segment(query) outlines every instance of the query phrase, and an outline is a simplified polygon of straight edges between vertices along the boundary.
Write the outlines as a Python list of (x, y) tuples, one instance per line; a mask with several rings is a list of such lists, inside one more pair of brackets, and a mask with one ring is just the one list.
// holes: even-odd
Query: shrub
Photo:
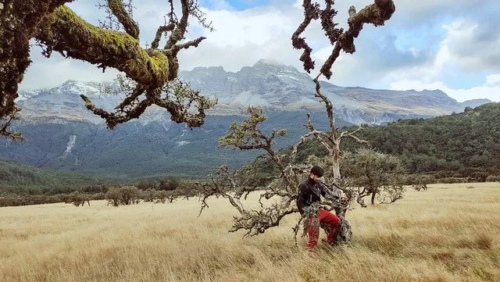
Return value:
[(500, 182), (500, 175), (490, 175), (484, 180), (487, 182)]

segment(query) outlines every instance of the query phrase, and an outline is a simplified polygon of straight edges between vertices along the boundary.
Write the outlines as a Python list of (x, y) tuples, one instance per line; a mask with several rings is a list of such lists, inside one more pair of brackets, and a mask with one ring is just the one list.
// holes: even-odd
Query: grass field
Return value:
[(296, 248), (291, 228), (299, 217), (291, 216), (279, 227), (257, 237), (243, 238), (241, 233), (228, 233), (234, 211), (222, 198), (209, 201), (210, 207), (198, 218), (199, 204), (196, 199), (178, 201), (171, 204), (157, 204), (143, 203), (115, 208), (101, 201), (79, 208), (66, 204), (0, 208), (0, 281), (500, 281), (500, 183), (482, 183), (476, 184), (431, 185), (428, 191), (409, 190), (404, 199), (392, 205), (376, 205), (365, 209), (357, 208), (348, 212), (347, 217), (353, 228), (354, 238), (351, 246), (332, 248), (321, 244), (315, 253), (305, 251), (305, 238), (300, 238)]

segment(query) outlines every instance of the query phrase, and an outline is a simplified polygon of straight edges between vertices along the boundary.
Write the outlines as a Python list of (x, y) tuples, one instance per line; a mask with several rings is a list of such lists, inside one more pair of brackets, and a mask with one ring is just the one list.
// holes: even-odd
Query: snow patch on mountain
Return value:
[(76, 142), (76, 135), (71, 135), (67, 144), (66, 149), (61, 158), (64, 159), (70, 154), (72, 149), (74, 146)]
[[(221, 67), (197, 67), (190, 71), (180, 71), (179, 78), (190, 83), (191, 87), (207, 97), (215, 98), (219, 101), (214, 108), (206, 112), (212, 115), (237, 115), (244, 114), (248, 106), (264, 107), (268, 110), (283, 110), (287, 111), (304, 110), (324, 110), (324, 105), (315, 95), (315, 85), (310, 76), (306, 73), (273, 60), (260, 60), (252, 66), (246, 66), (236, 72), (227, 72)], [(467, 104), (462, 104), (447, 96), (444, 92), (437, 90), (413, 91), (394, 91), (356, 87), (343, 87), (331, 84), (327, 81), (321, 81), (321, 92), (331, 100), (337, 117), (353, 123), (375, 123), (405, 117), (415, 117), (443, 115), (463, 110)], [(103, 120), (86, 109), (80, 95), (85, 95), (99, 108), (112, 112), (124, 97), (124, 93), (110, 94), (109, 89), (118, 89), (117, 84), (85, 82), (71, 80), (56, 88), (30, 91), (21, 91), (18, 100), (22, 110), (22, 119), (56, 117), (73, 120), (84, 120), (102, 124)], [(165, 110), (154, 106), (146, 110), (138, 121), (145, 126), (151, 121), (170, 121), (170, 114)], [(476, 101), (470, 105), (476, 106), (489, 101)], [(165, 131), (169, 130), (166, 124)]]
[(188, 141), (178, 141), (176, 142), (177, 146), (181, 146), (186, 145), (192, 143)]

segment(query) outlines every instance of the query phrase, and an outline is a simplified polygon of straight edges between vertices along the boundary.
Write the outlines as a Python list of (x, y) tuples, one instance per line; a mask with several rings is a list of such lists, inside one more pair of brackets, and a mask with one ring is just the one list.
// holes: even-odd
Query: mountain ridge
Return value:
[[(27, 138), (25, 142), (0, 141), (0, 158), (13, 160), (40, 168), (87, 173), (92, 175), (113, 176), (125, 178), (138, 178), (168, 174), (195, 177), (205, 177), (215, 167), (226, 164), (232, 167), (239, 167), (247, 163), (261, 152), (235, 151), (218, 148), (218, 138), (226, 134), (229, 126), (233, 121), (243, 121), (248, 106), (262, 106), (268, 119), (262, 126), (262, 130), (269, 132), (273, 129), (287, 129), (287, 135), (276, 140), (276, 148), (281, 148), (292, 145), (307, 131), (304, 127), (307, 113), (311, 113), (312, 121), (319, 130), (328, 130), (324, 105), (314, 96), (315, 85), (309, 75), (290, 66), (264, 60), (233, 73), (227, 72), (221, 67), (199, 67), (191, 71), (180, 71), (180, 77), (203, 94), (218, 99), (218, 105), (209, 111), (203, 127), (190, 129), (185, 125), (172, 122), (167, 111), (158, 107), (151, 107), (138, 119), (119, 125), (113, 130), (107, 129), (103, 120), (86, 109), (80, 95), (85, 94), (98, 106), (110, 111), (122, 100), (124, 93), (111, 94), (106, 90), (115, 85), (71, 80), (58, 87), (20, 93), (21, 119), (13, 122), (11, 129), (21, 132)], [(459, 103), (441, 91), (396, 91), (355, 87), (343, 87), (322, 81), (322, 92), (333, 101), (337, 127), (365, 124), (378, 125), (409, 118), (426, 118), (463, 111), (466, 106), (488, 102), (488, 100), (476, 100), (466, 104)]]
[[(310, 76), (293, 67), (268, 60), (260, 60), (252, 66), (246, 66), (235, 72), (225, 71), (223, 67), (196, 67), (189, 71), (180, 71), (179, 76), (182, 80), (189, 82), (192, 88), (209, 97), (217, 99), (218, 103), (215, 108), (206, 112), (210, 115), (244, 115), (248, 106), (256, 106), (279, 111), (323, 110), (324, 106), (314, 96), (315, 85)], [(477, 106), (491, 101), (484, 99), (468, 101), (460, 103), (439, 90), (427, 90), (419, 91), (411, 90), (401, 91), (355, 87), (342, 87), (321, 80), (322, 93), (332, 101), (338, 117), (354, 124), (364, 123), (373, 124), (382, 124), (398, 118), (431, 117), (461, 111), (468, 106)], [(113, 94), (106, 94), (107, 85), (91, 82), (82, 82), (70, 80), (58, 87), (20, 92), (20, 107), (23, 108), (22, 117), (29, 119), (44, 116), (56, 116), (79, 120), (88, 120), (94, 123), (102, 122), (99, 118), (85, 109), (79, 94), (87, 95), (97, 106), (111, 111), (125, 95), (123, 93)], [(141, 120), (150, 119), (169, 119), (165, 111), (152, 107)]]

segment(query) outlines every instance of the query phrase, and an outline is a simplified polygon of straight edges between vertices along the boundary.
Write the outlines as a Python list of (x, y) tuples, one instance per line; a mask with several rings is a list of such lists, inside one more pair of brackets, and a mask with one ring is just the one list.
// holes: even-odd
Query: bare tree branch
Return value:
[(154, 40), (153, 40), (151, 45), (151, 49), (158, 49), (160, 41), (164, 33), (165, 33), (169, 32), (173, 30), (175, 26), (174, 23), (170, 23), (170, 24), (161, 26), (157, 29)]
[(299, 37), (313, 21), (321, 18), (321, 26), (330, 42), (334, 47), (330, 55), (320, 69), (320, 73), (330, 80), (332, 74), (331, 70), (334, 63), (339, 56), (341, 51), (348, 53), (355, 53), (354, 39), (357, 38), (365, 23), (369, 23), (378, 26), (383, 25), (386, 21), (390, 19), (395, 10), (395, 6), (392, 0), (375, 0), (373, 4), (367, 6), (357, 13), (354, 7), (349, 8), (348, 30), (339, 29), (332, 19), (337, 15), (337, 11), (333, 9), (334, 0), (325, 0), (325, 8), (321, 9), (318, 3), (314, 3), (310, 0), (303, 0), (304, 16), (304, 20), (297, 28), (292, 37), (292, 44), (295, 49), (305, 49), (300, 59), (304, 64), (304, 69), (309, 73), (314, 67), (314, 62), (311, 57), (312, 47), (311, 49), (303, 37)]

